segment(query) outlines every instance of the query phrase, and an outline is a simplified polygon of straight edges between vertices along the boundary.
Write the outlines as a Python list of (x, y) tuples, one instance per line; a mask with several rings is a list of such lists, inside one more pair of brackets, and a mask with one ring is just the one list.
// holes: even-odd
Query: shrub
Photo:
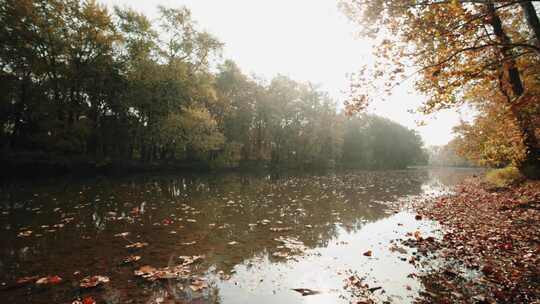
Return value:
[(523, 177), (517, 168), (513, 166), (509, 166), (504, 168), (491, 170), (487, 173), (485, 177), (486, 181), (495, 186), (500, 187), (506, 187), (519, 181), (523, 179)]

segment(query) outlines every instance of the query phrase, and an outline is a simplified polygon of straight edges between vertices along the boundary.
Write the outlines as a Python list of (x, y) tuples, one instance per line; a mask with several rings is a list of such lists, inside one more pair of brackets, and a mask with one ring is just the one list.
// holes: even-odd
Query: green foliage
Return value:
[(506, 187), (519, 181), (523, 179), (523, 177), (520, 172), (518, 168), (513, 166), (509, 166), (501, 169), (495, 169), (491, 170), (487, 173), (485, 177), (486, 181), (493, 185), (497, 187)]
[(423, 144), (419, 135), (414, 131), (406, 128), (392, 121), (376, 116), (365, 116), (355, 117), (348, 120), (345, 125), (345, 131), (343, 153), (343, 162), (354, 166), (372, 168), (404, 168), (410, 165), (425, 164), (427, 161), (427, 156), (425, 152), (422, 148)]
[(223, 149), (216, 158), (209, 161), (211, 168), (237, 168), (240, 164), (241, 159), (242, 161), (242, 156), (241, 152), (242, 148), (242, 145), (236, 142), (226, 142)]
[(116, 7), (113, 12), (91, 0), (0, 0), (0, 140), (4, 148), (16, 153), (39, 151), (53, 155), (83, 156), (96, 161), (134, 160), (144, 162), (194, 162), (207, 164), (213, 167), (237, 167), (243, 162), (257, 162), (279, 166), (331, 166), (351, 157), (364, 167), (404, 167), (414, 163), (422, 152), (420, 139), (416, 134), (390, 121), (375, 117), (366, 117), (358, 124), (359, 130), (341, 114), (329, 96), (310, 83), (298, 82), (280, 75), (268, 82), (246, 76), (231, 60), (224, 61), (214, 73), (209, 63), (218, 59), (223, 44), (209, 33), (199, 30), (188, 8), (159, 8), (160, 18), (152, 23), (145, 15), (129, 9)]

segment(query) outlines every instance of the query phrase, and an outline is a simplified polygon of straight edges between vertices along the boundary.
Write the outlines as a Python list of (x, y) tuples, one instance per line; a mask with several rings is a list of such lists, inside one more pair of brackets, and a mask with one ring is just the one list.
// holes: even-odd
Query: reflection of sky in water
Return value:
[[(413, 265), (399, 259), (411, 257), (389, 249), (391, 239), (405, 238), (405, 233), (419, 230), (426, 234), (434, 231), (435, 227), (428, 222), (414, 220), (414, 214), (403, 211), (394, 215), (387, 203), (412, 200), (423, 194), (437, 195), (476, 171), (457, 169), (420, 170), (373, 172), (349, 171), (319, 175), (259, 175), (225, 174), (182, 176), (143, 176), (128, 178), (85, 180), (81, 181), (65, 180), (19, 185), (3, 186), (0, 198), (0, 282), (9, 282), (26, 275), (58, 274), (68, 279), (77, 280), (72, 274), (76, 271), (86, 274), (103, 274), (112, 277), (105, 296), (113, 303), (135, 298), (163, 297), (172, 292), (210, 303), (220, 299), (222, 303), (311, 303), (348, 302), (343, 287), (350, 270), (356, 271), (371, 287), (382, 286), (386, 292), (379, 299), (390, 298), (398, 302), (408, 302), (421, 287), (416, 280), (406, 276), (415, 271)], [(150, 246), (137, 252), (144, 258), (139, 266), (148, 264), (159, 267), (174, 263), (174, 256), (205, 254), (206, 258), (203, 263), (194, 267), (193, 272), (207, 275), (212, 286), (202, 297), (170, 285), (145, 284), (133, 279), (133, 267), (119, 267), (118, 263), (131, 253), (124, 248), (127, 242), (149, 242)], [(54, 299), (69, 302), (74, 293), (67, 284), (44, 292), (27, 294), (24, 288), (6, 294), (11, 304)], [(288, 259), (273, 256), (283, 250), (275, 239), (280, 237), (300, 242), (307, 248), (300, 254), (290, 251)], [(324, 292), (318, 295), (303, 297), (290, 288), (307, 288)], [(17, 238), (18, 231), (33, 230), (32, 237)], [(113, 236), (126, 231), (132, 233), (125, 239)], [(373, 251), (373, 257), (362, 256), (368, 249)], [(287, 228), (273, 233), (269, 228)], [(104, 296), (96, 291), (96, 297)]]
[[(423, 235), (429, 235), (436, 229), (435, 225), (428, 222), (414, 220), (414, 215), (406, 212), (402, 212), (365, 225), (359, 231), (349, 232), (342, 228), (338, 229), (337, 238), (332, 239), (328, 246), (309, 250), (296, 260), (285, 263), (273, 263), (264, 255), (253, 258), (234, 268), (236, 272), (231, 279), (220, 284), (220, 294), (224, 303), (293, 303), (297, 302), (308, 303), (323, 303), (336, 302), (340, 295), (348, 295), (343, 292), (344, 281), (350, 274), (347, 270), (356, 270), (359, 275), (368, 277), (366, 281), (371, 287), (383, 286), (386, 293), (381, 300), (389, 296), (394, 300), (405, 302), (418, 291), (420, 287), (417, 281), (406, 276), (416, 271), (414, 266), (398, 258), (411, 256), (389, 251), (390, 241), (404, 237), (405, 233), (420, 230)], [(306, 288), (322, 291), (322, 294), (304, 297), (299, 296), (292, 288)], [(366, 257), (361, 254), (369, 250), (373, 252), (372, 257)], [(411, 290), (406, 290), (408, 285)], [(345, 304), (348, 300), (343, 299)]]

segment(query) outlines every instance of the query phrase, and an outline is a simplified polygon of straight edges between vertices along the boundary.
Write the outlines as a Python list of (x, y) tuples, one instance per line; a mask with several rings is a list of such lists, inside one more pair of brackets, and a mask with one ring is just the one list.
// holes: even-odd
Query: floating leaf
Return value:
[(292, 229), (291, 227), (273, 227), (268, 229), (273, 232), (281, 232), (293, 230)]
[(16, 283), (20, 285), (26, 284), (29, 283), (36, 281), (39, 277), (40, 276), (25, 276), (27, 277), (22, 277), (18, 279), (17, 279)]
[(136, 262), (140, 260), (141, 258), (141, 256), (131, 255), (127, 257), (122, 261), (123, 264), (127, 264)]
[(148, 243), (144, 242), (135, 242), (137, 243), (133, 243), (125, 246), (125, 248), (132, 249), (137, 249), (142, 248), (148, 246)]
[(62, 282), (62, 278), (56, 275), (51, 276), (43, 277), (37, 280), (36, 283), (38, 285), (42, 285), (57, 284), (61, 282)]
[(299, 293), (303, 296), (306, 296), (320, 294), (321, 292), (315, 290), (303, 288), (299, 288), (295, 289), (291, 289)]
[(27, 231), (22, 231), (18, 233), (18, 237), (28, 237), (32, 235), (33, 231), (29, 230), (25, 230)]
[(180, 265), (172, 267), (156, 268), (151, 266), (145, 265), (134, 271), (134, 275), (141, 277), (150, 281), (160, 280), (165, 279), (183, 279), (187, 278), (191, 271), (186, 267), (184, 265)]
[(203, 255), (199, 255), (197, 256), (180, 256), (178, 257), (182, 263), (183, 266), (186, 266), (192, 264), (201, 260), (205, 258), (205, 256)]
[(92, 288), (102, 284), (109, 283), (110, 281), (109, 277), (97, 275), (95, 276), (89, 276), (82, 279), (79, 285), (82, 288)]

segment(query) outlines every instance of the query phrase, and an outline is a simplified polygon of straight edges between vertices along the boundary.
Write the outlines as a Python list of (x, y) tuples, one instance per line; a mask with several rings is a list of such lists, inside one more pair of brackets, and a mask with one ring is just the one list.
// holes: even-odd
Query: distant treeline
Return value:
[(459, 139), (452, 139), (448, 144), (441, 146), (433, 146), (428, 148), (429, 159), (428, 164), (432, 166), (455, 167), (477, 167), (478, 164), (460, 155), (459, 146)]
[(82, 159), (98, 163), (110, 163), (126, 161), (149, 164), (198, 163), (213, 167), (235, 167), (245, 163), (264, 163), (279, 166), (331, 166), (340, 163), (372, 168), (399, 168), (427, 161), (420, 137), (413, 131), (383, 118), (372, 116), (347, 117), (338, 111), (336, 105), (328, 95), (309, 83), (300, 83), (283, 76), (277, 76), (269, 82), (244, 75), (233, 61), (219, 62), (222, 43), (210, 34), (198, 29), (188, 9), (159, 8), (160, 16), (154, 24), (145, 15), (126, 8), (115, 8), (113, 12), (91, 0), (0, 0), (0, 141), (4, 161), (27, 157), (53, 160)]

